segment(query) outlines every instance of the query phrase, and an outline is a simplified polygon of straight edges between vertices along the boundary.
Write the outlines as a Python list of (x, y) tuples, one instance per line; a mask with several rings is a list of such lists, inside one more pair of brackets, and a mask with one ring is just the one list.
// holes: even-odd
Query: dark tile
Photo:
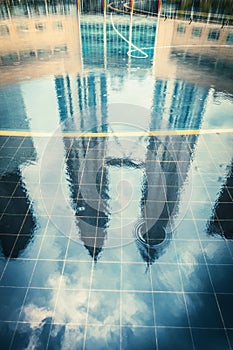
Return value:
[(228, 330), (227, 332), (229, 340), (231, 347), (233, 347), (233, 330)]
[(190, 320), (191, 327), (206, 327), (210, 328), (213, 327), (219, 328), (223, 327), (219, 310), (214, 295), (210, 294), (203, 294), (200, 293), (196, 294), (185, 294), (185, 297)]
[(0, 330), (1, 348), (3, 350), (9, 350), (10, 348), (10, 346), (14, 332), (14, 331), (16, 327), (16, 323), (14, 322), (0, 322)]
[(165, 327), (163, 328), (158, 328), (157, 330), (158, 344), (158, 349), (161, 350), (171, 350), (175, 349), (184, 350), (192, 349), (193, 348), (191, 335), (190, 330), (187, 328), (173, 328)]
[(2, 197), (7, 197), (9, 198), (13, 196), (13, 193), (15, 197), (15, 192), (18, 185), (17, 182), (18, 182), (18, 178), (8, 177), (10, 178), (6, 177), (5, 178), (1, 178), (0, 185), (0, 193)]
[(122, 309), (122, 324), (128, 326), (128, 325), (139, 326), (154, 326), (155, 324), (154, 316), (153, 305), (152, 293), (138, 293), (134, 292), (130, 293), (123, 292), (121, 296), (122, 297), (121, 301)]
[(213, 292), (213, 290), (206, 265), (202, 264), (198, 265), (192, 264), (180, 264), (180, 268), (181, 276), (183, 284), (184, 292)]
[(0, 214), (4, 213), (6, 210), (8, 204), (10, 200), (10, 197), (1, 197), (0, 200)]
[(23, 137), (16, 137), (12, 136), (8, 138), (6, 143), (5, 143), (4, 147), (11, 147), (18, 148), (20, 146), (24, 139)]
[(27, 287), (29, 283), (35, 262), (36, 261), (18, 260), (10, 260), (7, 265), (1, 280), (0, 283), (1, 286), (8, 286), (23, 287)]
[(0, 147), (4, 146), (7, 142), (9, 137), (10, 136), (0, 136)]
[(89, 326), (88, 325), (87, 330), (85, 345), (85, 349), (90, 350), (96, 349), (97, 350), (106, 350), (110, 349), (117, 350), (120, 348), (120, 328), (118, 327), (103, 326), (99, 327)]
[(232, 280), (233, 272), (233, 265), (210, 265), (209, 268), (210, 273), (211, 277), (216, 293), (233, 293), (233, 278)]
[(223, 318), (226, 328), (233, 328), (233, 319), (232, 315), (233, 305), (233, 294), (218, 294), (217, 297), (219, 304), (220, 308)]
[(17, 151), (17, 148), (13, 147), (6, 147), (6, 146), (5, 144), (3, 148), (2, 148), (0, 152), (2, 158), (3, 157), (11, 157), (11, 158), (15, 156)]
[(5, 233), (16, 234), (18, 233), (22, 225), (24, 218), (24, 216), (22, 215), (8, 215), (4, 214), (1, 219), (0, 221), (1, 233)]
[(155, 310), (156, 320), (156, 326), (167, 326), (187, 327), (188, 323), (187, 314), (185, 306), (183, 294), (173, 293), (153, 293)]
[(135, 291), (140, 290), (151, 291), (152, 288), (151, 283), (151, 277), (150, 272), (147, 268), (146, 264), (139, 263), (137, 264), (131, 263), (127, 264), (125, 263), (123, 264), (122, 265), (122, 290), (131, 290)]
[(226, 334), (224, 330), (218, 329), (193, 329), (192, 331), (195, 349), (216, 350), (222, 349), (226, 350), (230, 350), (227, 340)]
[(2, 287), (0, 287), (0, 298), (1, 302), (0, 309), (0, 321), (17, 321), (20, 313), (21, 308), (26, 291), (26, 289), (24, 288)]
[(30, 204), (31, 203), (27, 202), (26, 198), (11, 198), (5, 211), (7, 215), (8, 214), (13, 214), (17, 215), (18, 214), (22, 215), (26, 215), (27, 212), (29, 208)]
[(132, 326), (128, 327), (123, 327), (122, 330), (122, 350), (126, 350), (130, 349), (139, 350), (143, 349), (152, 350), (156, 349), (156, 344), (155, 329), (152, 327), (149, 328), (145, 327), (135, 327)]

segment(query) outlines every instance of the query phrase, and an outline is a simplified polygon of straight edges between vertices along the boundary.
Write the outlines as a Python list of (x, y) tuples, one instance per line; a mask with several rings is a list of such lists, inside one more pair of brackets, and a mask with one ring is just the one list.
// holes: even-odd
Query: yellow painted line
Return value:
[(85, 133), (75, 132), (54, 133), (50, 132), (40, 132), (22, 131), (4, 130), (0, 130), (0, 136), (4, 136), (27, 137), (83, 137), (81, 138), (87, 137), (91, 137), (95, 138), (102, 137), (116, 137), (139, 136), (137, 137), (144, 136), (163, 136), (186, 135), (199, 135), (212, 134), (229, 133), (233, 133), (233, 127), (228, 129), (216, 129), (196, 130), (198, 129), (190, 130), (157, 130), (153, 131), (123, 132), (100, 132), (96, 133), (90, 132)]

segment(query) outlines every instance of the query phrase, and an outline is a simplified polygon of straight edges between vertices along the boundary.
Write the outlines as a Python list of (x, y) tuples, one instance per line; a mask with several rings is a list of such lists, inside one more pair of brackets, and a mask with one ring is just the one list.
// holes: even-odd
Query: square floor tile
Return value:
[(93, 325), (120, 325), (120, 292), (103, 292), (101, 291), (97, 292), (93, 291), (90, 295), (88, 315), (88, 324)]
[(221, 319), (220, 313), (214, 295), (210, 294), (205, 294), (201, 293), (193, 294), (185, 294), (185, 297), (187, 305), (190, 321), (191, 326), (194, 327), (222, 328), (223, 326)]
[(211, 277), (216, 293), (233, 293), (233, 277), (232, 279), (233, 273), (233, 265), (210, 265), (209, 268), (210, 273)]
[(138, 247), (136, 243), (136, 241), (134, 241), (130, 243), (123, 246), (122, 249), (122, 260), (125, 262), (133, 262), (137, 263), (137, 262), (141, 263), (143, 262), (143, 258), (140, 254), (139, 248)]
[(13, 322), (0, 322), (0, 330), (1, 348), (3, 350), (7, 350), (11, 347), (10, 346), (14, 333), (14, 331), (16, 327), (17, 323)]
[(179, 266), (176, 264), (163, 264), (155, 263), (150, 267), (151, 271), (152, 279), (152, 285), (153, 291), (174, 291), (181, 292), (182, 290), (182, 286), (180, 277)]
[(84, 247), (83, 242), (80, 242), (75, 236), (75, 238), (70, 240), (69, 243), (66, 259), (68, 261), (72, 261), (70, 260), (77, 261), (85, 261), (90, 262), (92, 261), (92, 257), (90, 256), (86, 247)]
[(20, 318), (20, 321), (27, 322), (32, 322), (39, 323), (48, 318), (52, 318), (55, 305), (57, 293), (57, 289), (36, 289), (30, 288), (27, 293)]
[(230, 350), (227, 339), (225, 331), (220, 329), (192, 329), (193, 338), (194, 342), (195, 349), (216, 350), (224, 349), (226, 350)]
[(56, 259), (61, 260), (65, 258), (67, 246), (68, 244), (68, 238), (64, 236), (65, 237), (50, 237), (50, 239), (49, 240), (46, 236), (43, 240), (40, 251), (39, 258), (40, 259)]
[(62, 323), (66, 324), (68, 323), (81, 324), (85, 324), (87, 318), (88, 304), (89, 296), (89, 292), (84, 290), (83, 291), (77, 290), (73, 291), (73, 290), (60, 289), (59, 292), (55, 310), (54, 319), (54, 323)]
[(148, 328), (146, 327), (134, 327), (130, 326), (132, 327), (123, 327), (122, 330), (122, 349), (125, 350), (131, 349), (138, 350), (146, 349), (148, 350), (152, 350), (156, 349), (156, 343), (155, 328), (153, 327)]
[(143, 326), (153, 326), (155, 325), (153, 305), (152, 293), (128, 293), (124, 292), (121, 294), (122, 316), (122, 325)]
[(103, 263), (99, 262), (93, 266), (93, 277), (91, 289), (115, 290), (120, 290), (121, 274), (121, 265), (118, 263)]
[(217, 297), (222, 315), (226, 328), (233, 328), (233, 311), (232, 313), (233, 307), (233, 294), (218, 294)]
[(220, 240), (210, 241), (202, 241), (203, 252), (204, 252), (206, 259), (207, 263), (212, 264), (232, 264), (233, 266), (233, 260), (230, 249), (229, 248), (226, 241), (222, 240), (218, 239)]
[[(64, 270), (63, 279), (63, 288), (72, 289), (89, 289), (91, 284), (92, 272), (93, 264), (90, 262), (66, 262)], [(105, 278), (105, 275), (100, 277)]]
[[(141, 290), (150, 291), (152, 290), (151, 281), (151, 276), (150, 272), (147, 268), (146, 264), (138, 263), (139, 264), (129, 263), (126, 263), (122, 264), (122, 290), (130, 290), (134, 291)], [(140, 280), (139, 278), (140, 275)]]
[(59, 280), (61, 276), (61, 274), (63, 263), (59, 261), (39, 260), (38, 259), (32, 278), (31, 283), (31, 287), (48, 288), (58, 288), (59, 282)]
[(88, 326), (87, 331), (85, 343), (85, 349), (88, 350), (107, 350), (111, 349), (112, 350), (116, 350), (120, 349), (120, 327), (107, 326), (103, 326), (99, 327)]
[(213, 288), (210, 280), (207, 268), (205, 264), (180, 264), (180, 269), (183, 286), (184, 292), (208, 292), (212, 293), (213, 292)]
[(155, 310), (156, 322), (156, 326), (163, 326), (187, 327), (188, 323), (187, 314), (185, 306), (184, 297), (182, 293), (153, 293)]
[(202, 251), (201, 246), (199, 241), (181, 241), (176, 240), (175, 242), (177, 255), (178, 261), (182, 263), (205, 263), (204, 257)]
[(124, 248), (121, 246), (119, 246), (119, 240), (116, 240), (115, 243), (112, 239), (112, 245), (108, 244), (108, 246), (103, 249), (101, 253), (101, 257), (100, 258), (101, 262), (120, 262), (121, 260), (122, 252)]
[[(37, 259), (40, 250), (41, 244), (43, 240), (43, 236), (41, 235), (36, 235), (31, 237), (28, 239), (26, 247), (20, 252), (20, 258), (23, 259)], [(27, 235), (26, 237), (28, 237)]]
[(0, 282), (0, 286), (9, 286), (24, 287), (28, 287), (35, 263), (35, 261), (21, 260), (10, 260), (7, 265), (3, 275)]
[(17, 321), (19, 316), (26, 291), (26, 289), (24, 288), (4, 287), (0, 287), (0, 298), (1, 302), (0, 307), (0, 321)]
[(191, 334), (189, 329), (187, 328), (176, 328), (162, 327), (157, 329), (158, 345), (158, 349), (161, 350), (175, 350), (173, 349), (186, 350), (193, 349)]
[(177, 225), (176, 231), (174, 237), (174, 239), (193, 240), (197, 240), (198, 238), (197, 231), (196, 233), (196, 228), (195, 224), (193, 220), (182, 220), (178, 226)]

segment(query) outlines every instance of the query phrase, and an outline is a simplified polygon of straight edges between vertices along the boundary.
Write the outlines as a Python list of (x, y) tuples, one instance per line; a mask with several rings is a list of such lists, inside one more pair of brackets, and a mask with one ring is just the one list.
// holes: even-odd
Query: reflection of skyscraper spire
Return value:
[[(164, 251), (167, 245), (166, 234), (167, 231), (171, 232), (172, 226), (172, 218), (177, 214), (180, 190), (183, 185), (189, 169), (192, 153), (197, 139), (197, 135), (183, 136), (168, 136), (160, 141), (150, 137), (149, 141), (147, 156), (145, 165), (146, 181), (147, 186), (144, 186), (144, 191), (143, 196), (146, 200), (142, 204), (143, 221), (137, 227), (139, 239), (137, 243), (141, 254), (144, 260), (148, 263), (155, 261)], [(165, 118), (172, 129), (200, 129), (207, 93), (205, 90), (199, 92), (194, 85), (181, 82), (175, 82), (171, 96), (173, 96), (167, 100), (167, 93), (168, 85), (167, 81), (157, 80), (155, 84), (154, 95), (154, 102), (152, 112), (150, 129), (153, 130), (163, 128)], [(170, 111), (169, 120), (165, 113), (168, 109)]]
[[(92, 257), (97, 260), (99, 255), (103, 248), (106, 235), (106, 228), (108, 220), (106, 198), (107, 200), (107, 190), (108, 188), (107, 175), (102, 163), (104, 157), (105, 147), (105, 143), (100, 141), (96, 137), (84, 143), (79, 139), (74, 139), (67, 160), (67, 173), (69, 174), (70, 184), (70, 189), (72, 205), (75, 211), (77, 225), (79, 229), (81, 239)], [(90, 160), (88, 157), (88, 150), (90, 155)], [(88, 149), (86, 146), (88, 143)]]
[(208, 234), (219, 234), (224, 237), (228, 239), (233, 239), (233, 227), (232, 210), (233, 204), (232, 206), (233, 194), (233, 163), (232, 163), (226, 182), (223, 186), (219, 197), (215, 204), (212, 217), (210, 220), (208, 227)]
[[(105, 151), (105, 139), (101, 139), (97, 137), (82, 137), (72, 140), (64, 139), (65, 147), (69, 155), (66, 160), (68, 177), (70, 182), (70, 190), (72, 206), (75, 212), (77, 225), (80, 238), (92, 257), (97, 260), (100, 253), (103, 247), (106, 234), (106, 228), (108, 220), (107, 207), (107, 191), (108, 187), (107, 174), (103, 167), (103, 163)], [(61, 126), (64, 132), (70, 130), (80, 132), (85, 132), (98, 130), (103, 131), (107, 131), (107, 84), (106, 75), (102, 74), (100, 78), (96, 78), (93, 73), (87, 76), (77, 76), (78, 113), (74, 119), (68, 118)], [(60, 84), (60, 92), (57, 88), (57, 96), (65, 96), (65, 85), (63, 80)], [(77, 91), (70, 91), (68, 100), (73, 105), (72, 95)], [(67, 111), (67, 97), (64, 104)], [(64, 113), (61, 107), (60, 113)], [(100, 105), (97, 104), (100, 100)]]

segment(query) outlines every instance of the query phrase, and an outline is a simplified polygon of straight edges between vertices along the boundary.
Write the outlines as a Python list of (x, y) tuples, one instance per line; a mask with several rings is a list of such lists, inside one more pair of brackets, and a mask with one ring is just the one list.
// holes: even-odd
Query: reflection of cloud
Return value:
[(46, 308), (46, 306), (42, 307), (38, 307), (38, 306), (32, 303), (27, 305), (26, 305), (23, 310), (23, 313), (26, 320), (28, 322), (31, 324), (31, 328), (34, 328), (38, 326), (41, 322), (43, 320), (46, 318), (51, 316), (51, 311)]

